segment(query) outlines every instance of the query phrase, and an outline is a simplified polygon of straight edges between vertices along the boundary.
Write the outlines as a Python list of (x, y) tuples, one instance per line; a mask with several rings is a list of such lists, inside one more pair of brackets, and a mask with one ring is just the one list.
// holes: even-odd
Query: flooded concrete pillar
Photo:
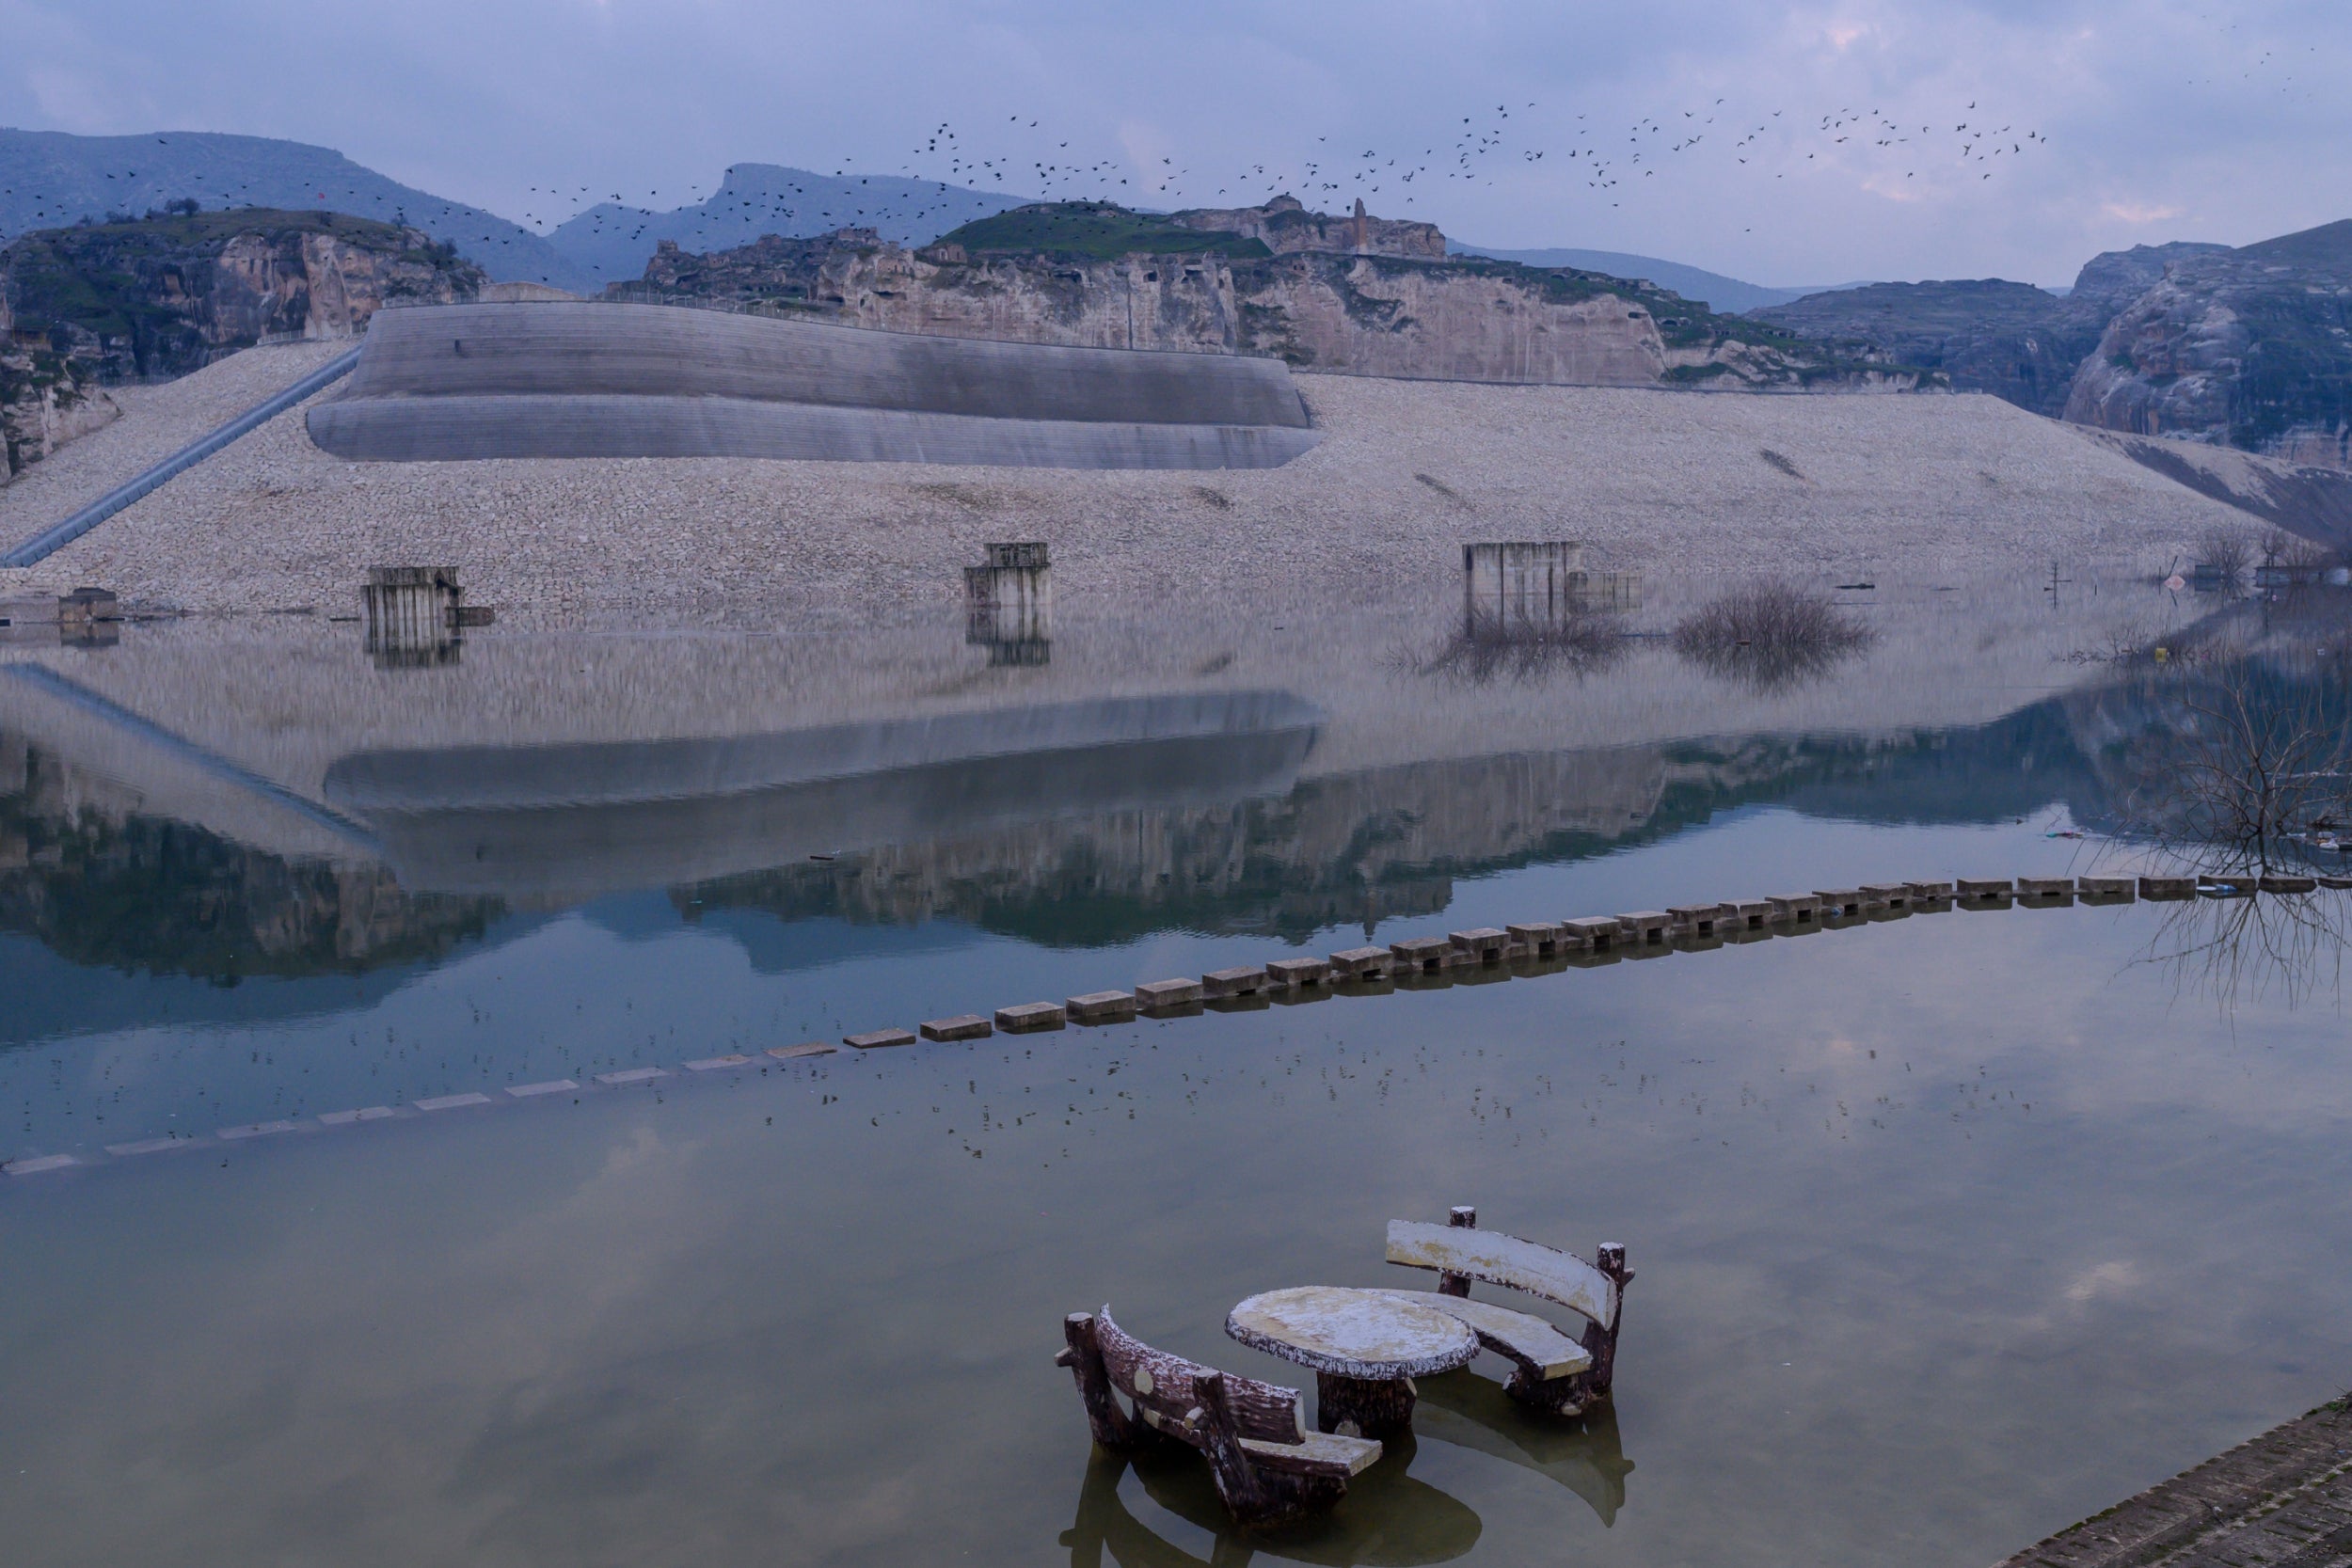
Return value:
[(990, 648), (990, 665), (1043, 665), (1050, 661), (1052, 596), (1049, 547), (1044, 542), (986, 544), (986, 564), (965, 568), (967, 591), (967, 643)]
[(428, 666), (453, 662), (457, 659), (462, 594), (454, 567), (379, 567), (370, 569), (362, 593), (367, 650), (380, 666), (390, 668)]

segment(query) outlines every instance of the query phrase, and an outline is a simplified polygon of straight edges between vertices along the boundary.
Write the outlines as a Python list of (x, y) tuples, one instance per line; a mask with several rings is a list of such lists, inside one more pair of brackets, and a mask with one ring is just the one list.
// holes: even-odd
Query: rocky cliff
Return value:
[(1816, 340), (1868, 341), (1899, 360), (1946, 373), (1956, 390), (1983, 391), (2054, 419), (2064, 412), (2077, 370), (2113, 316), (2162, 277), (2167, 263), (2224, 247), (2183, 243), (2102, 254), (2082, 268), (2072, 291), (2063, 297), (2028, 284), (1998, 279), (1883, 283), (1821, 293), (1752, 312), (1755, 316)]
[[(851, 325), (898, 331), (1076, 345), (1273, 356), (1303, 370), (1383, 376), (1559, 385), (1796, 388), (1824, 384), (1916, 386), (1922, 378), (1883, 356), (1851, 355), (1767, 324), (1720, 316), (1650, 286), (1565, 269), (1534, 269), (1491, 260), (1303, 250), (1276, 254), (1260, 237), (1098, 209), (1045, 230), (1029, 209), (983, 221), (935, 245), (911, 252), (857, 229), (805, 241), (775, 238), (703, 257), (664, 245), (639, 284), (612, 286), (610, 297), (723, 304), (773, 313), (812, 312)], [(1054, 248), (1017, 249), (990, 241), (1036, 239), (1041, 231), (1072, 242)], [(1318, 217), (1326, 231), (1355, 221)]]
[(2352, 468), (2352, 219), (2234, 250), (2217, 251), (2175, 261), (2152, 287), (2114, 316), (2074, 379), (2064, 416), (2071, 420), (2122, 432), (2188, 437), (2302, 462)]
[(485, 281), (482, 271), (418, 230), (339, 214), (242, 210), (173, 214), (26, 234), (0, 251), (0, 436), (6, 443), (5, 479), (114, 414), (104, 386), (173, 377), (260, 341), (353, 337), (385, 306), (470, 300)]

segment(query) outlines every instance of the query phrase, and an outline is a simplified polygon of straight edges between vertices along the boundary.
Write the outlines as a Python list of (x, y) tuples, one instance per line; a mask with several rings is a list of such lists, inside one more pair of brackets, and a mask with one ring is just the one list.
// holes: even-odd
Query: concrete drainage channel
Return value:
[[(972, 1013), (847, 1036), (838, 1043), (816, 1041), (686, 1062), (677, 1069), (645, 1066), (593, 1075), (586, 1085), (570, 1078), (504, 1087), (497, 1093), (469, 1092), (225, 1128), (208, 1135), (176, 1136), (107, 1146), (111, 1160), (234, 1146), (281, 1136), (609, 1091), (658, 1087), (683, 1072), (689, 1080), (821, 1059), (847, 1048), (862, 1051), (1059, 1030), (1310, 1002), (1338, 995), (1370, 995), (1523, 978), (1949, 911), (2100, 905), (2352, 889), (2352, 878), (2271, 875), (2231, 881), (2182, 877), (2010, 879), (1877, 884), (1744, 901), (1480, 928), (1345, 950), (1324, 958), (1285, 958), (1111, 990), (1002, 1006), (990, 1015)], [(96, 1157), (58, 1154), (22, 1157), (0, 1166), (10, 1177), (34, 1176), (109, 1164)]]

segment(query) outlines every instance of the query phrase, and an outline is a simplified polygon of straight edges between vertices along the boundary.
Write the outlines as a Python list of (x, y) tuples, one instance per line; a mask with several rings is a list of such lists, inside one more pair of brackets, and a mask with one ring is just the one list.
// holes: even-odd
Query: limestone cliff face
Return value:
[(6, 441), (6, 475), (13, 476), (72, 437), (113, 419), (117, 408), (100, 388), (108, 384), (175, 377), (258, 342), (354, 337), (377, 309), (395, 305), (456, 302), (476, 296), (484, 274), (417, 230), (336, 214), (246, 211), (175, 215), (27, 234), (0, 251), (0, 435)]
[(2129, 433), (2186, 437), (2308, 463), (2352, 468), (2352, 219), (2240, 249), (2194, 256), (2172, 263), (2159, 281), (2116, 315), (2074, 380), (2065, 413), (2070, 420)]
[(971, 256), (949, 245), (912, 253), (854, 229), (815, 240), (766, 239), (738, 249), (698, 257), (665, 245), (638, 285), (613, 285), (611, 298), (723, 302), (771, 313), (804, 312), (884, 330), (1065, 344), (1279, 356), (1299, 369), (1390, 377), (1595, 386), (1685, 385), (1719, 388), (1800, 388), (1827, 379), (1849, 385), (1916, 385), (1918, 377), (1887, 363), (1837, 364), (1781, 329), (1715, 316), (1667, 293), (1585, 273), (1533, 269), (1474, 257), (1445, 260), (1300, 251), (1257, 259), (1208, 254), (1123, 256), (1109, 260), (1044, 254)]

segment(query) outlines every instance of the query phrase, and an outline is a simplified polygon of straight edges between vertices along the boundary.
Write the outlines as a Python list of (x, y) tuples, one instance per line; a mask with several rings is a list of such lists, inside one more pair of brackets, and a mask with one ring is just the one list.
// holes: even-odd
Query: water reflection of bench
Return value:
[[(1208, 1472), (1192, 1453), (1171, 1445), (1125, 1454), (1095, 1449), (1086, 1473), (1071, 1528), (1059, 1537), (1073, 1568), (1247, 1568), (1256, 1558), (1352, 1568), (1436, 1564), (1468, 1554), (1484, 1533), (1480, 1516), (1462, 1501), (1406, 1472), (1416, 1459), (1414, 1440), (1390, 1445), (1381, 1462), (1353, 1482), (1345, 1506), (1325, 1518), (1270, 1535), (1240, 1532), (1218, 1498)], [(1606, 1406), (1572, 1422), (1533, 1414), (1507, 1398), (1493, 1381), (1464, 1370), (1419, 1381), (1417, 1435), (1495, 1458), (1545, 1477), (1579, 1497), (1607, 1528), (1624, 1506), (1627, 1476), (1635, 1466), (1623, 1456), (1614, 1412)], [(1204, 1559), (1164, 1538), (1131, 1508), (1119, 1488), (1132, 1469), (1150, 1503), (1215, 1538)]]
[(1146, 1345), (1119, 1328), (1106, 1307), (1099, 1314), (1074, 1313), (1065, 1320), (1065, 1347), (1056, 1361), (1073, 1371), (1096, 1445), (1113, 1452), (1129, 1452), (1159, 1436), (1196, 1449), (1206, 1459), (1218, 1495), (1234, 1518), (1248, 1525), (1286, 1522), (1328, 1510), (1344, 1495), (1349, 1480), (1371, 1466), (1382, 1451), (1378, 1441), (1307, 1431), (1299, 1391), (1227, 1373)]

